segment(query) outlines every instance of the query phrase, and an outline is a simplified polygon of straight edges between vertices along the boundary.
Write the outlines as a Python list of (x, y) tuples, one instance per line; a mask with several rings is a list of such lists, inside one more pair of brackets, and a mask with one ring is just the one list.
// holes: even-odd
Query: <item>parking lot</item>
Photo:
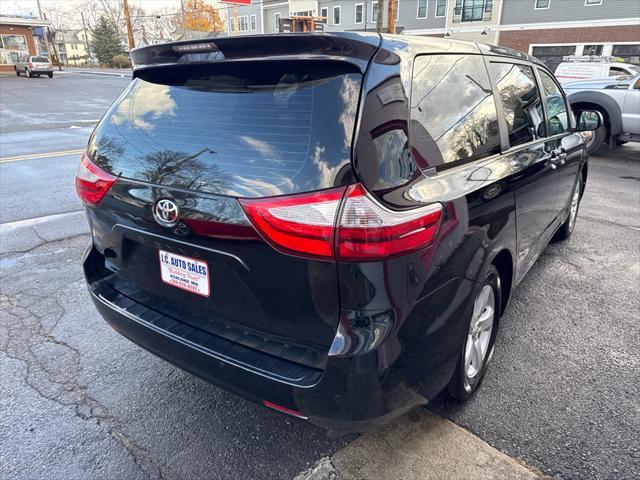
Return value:
[[(53, 78), (0, 77), (0, 291), (0, 478), (95, 478), (291, 478), (321, 458), (334, 455), (357, 437), (330, 438), (320, 429), (251, 404), (175, 368), (116, 334), (97, 314), (86, 291), (80, 259), (91, 238), (74, 187), (74, 172), (93, 125), (130, 79), (126, 77), (57, 72)], [(508, 455), (556, 478), (632, 479), (640, 477), (640, 418), (638, 374), (640, 363), (640, 145), (630, 144), (591, 158), (587, 186), (574, 236), (569, 241), (550, 245), (517, 290), (501, 323), (493, 364), (477, 395), (467, 405), (455, 407), (437, 399), (429, 409), (461, 426)], [(396, 444), (388, 443), (387, 456), (401, 455)]]

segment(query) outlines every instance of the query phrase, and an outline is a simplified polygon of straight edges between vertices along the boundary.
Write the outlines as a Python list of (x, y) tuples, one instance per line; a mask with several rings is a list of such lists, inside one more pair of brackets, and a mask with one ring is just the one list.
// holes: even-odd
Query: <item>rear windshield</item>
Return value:
[(102, 119), (90, 141), (89, 152), (96, 165), (116, 175), (155, 184), (242, 197), (270, 196), (331, 187), (342, 170), (350, 167), (350, 153), (361, 78), (349, 64), (320, 62), (272, 62), (265, 64), (222, 64), (210, 67), (184, 66), (139, 74)]
[(44, 57), (31, 57), (32, 60), (30, 61), (37, 63), (48, 63), (48, 58)]

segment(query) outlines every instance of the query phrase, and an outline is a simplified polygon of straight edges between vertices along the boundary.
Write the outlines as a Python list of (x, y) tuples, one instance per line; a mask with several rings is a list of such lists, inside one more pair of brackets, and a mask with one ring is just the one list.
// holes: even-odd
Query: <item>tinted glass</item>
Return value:
[(486, 69), (482, 57), (474, 55), (424, 55), (416, 58), (414, 65), (414, 74), (411, 103), (411, 125), (412, 145), (417, 148), (423, 159), (420, 164), (435, 165), (443, 163), (476, 158), (500, 151), (499, 130), (495, 103)]
[(37, 57), (31, 57), (33, 63), (48, 63), (49, 61), (47, 57), (35, 56)]
[(543, 70), (538, 69), (544, 93), (548, 116), (548, 130), (550, 135), (560, 134), (568, 131), (570, 127), (566, 103), (563, 93), (555, 81), (548, 73)]
[(491, 69), (495, 79), (502, 104), (508, 131), (510, 146), (516, 146), (537, 139), (540, 135), (544, 135), (544, 117), (540, 94), (536, 85), (533, 69), (528, 66), (505, 63), (491, 63)]
[(220, 65), (206, 72), (185, 66), (170, 71), (151, 73), (149, 78), (135, 79), (103, 118), (90, 142), (89, 154), (100, 167), (117, 175), (156, 184), (245, 197), (277, 195), (331, 187), (339, 169), (350, 166), (350, 151), (361, 75), (344, 71), (349, 67), (327, 62), (299, 62), (265, 66), (249, 65)]

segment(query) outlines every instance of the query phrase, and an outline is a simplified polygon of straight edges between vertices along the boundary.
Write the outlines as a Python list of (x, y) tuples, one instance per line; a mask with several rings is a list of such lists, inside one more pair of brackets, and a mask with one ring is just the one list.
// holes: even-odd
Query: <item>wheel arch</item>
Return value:
[(620, 108), (616, 101), (612, 98), (603, 93), (590, 91), (584, 91), (571, 94), (568, 97), (572, 110), (577, 111), (593, 109), (600, 111), (603, 115), (609, 136), (618, 136), (622, 131), (622, 116)]
[(504, 248), (497, 253), (493, 258), (491, 262), (498, 272), (500, 279), (501, 307), (501, 314), (505, 311), (512, 293), (514, 273), (514, 266), (512, 254), (508, 249)]

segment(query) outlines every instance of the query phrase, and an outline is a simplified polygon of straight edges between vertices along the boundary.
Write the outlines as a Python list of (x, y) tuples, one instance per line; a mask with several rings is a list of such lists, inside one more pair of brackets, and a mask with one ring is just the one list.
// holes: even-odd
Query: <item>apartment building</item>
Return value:
[[(640, 0), (398, 0), (396, 23), (397, 32), (404, 35), (445, 36), (451, 38), (507, 46), (535, 55), (553, 68), (567, 55), (611, 55), (621, 57), (628, 62), (640, 65)], [(252, 5), (238, 6), (239, 18), (239, 32), (233, 32), (232, 20), (228, 22), (228, 35), (243, 34), (275, 33), (279, 31), (279, 20), (295, 15), (313, 15), (327, 18), (324, 31), (375, 31), (378, 13), (378, 2), (373, 0), (254, 0)], [(388, 0), (384, 0), (383, 25), (386, 30)], [(226, 12), (229, 20), (233, 18), (232, 8)]]

